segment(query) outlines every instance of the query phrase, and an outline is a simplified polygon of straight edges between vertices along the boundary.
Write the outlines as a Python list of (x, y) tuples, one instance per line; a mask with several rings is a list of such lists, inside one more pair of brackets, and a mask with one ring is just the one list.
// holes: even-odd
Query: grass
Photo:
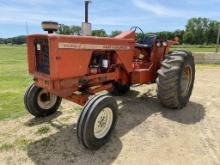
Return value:
[(13, 144), (9, 144), (5, 143), (6, 144), (2, 144), (0, 147), (0, 151), (7, 151), (13, 148), (15, 146)]
[(45, 127), (42, 127), (37, 130), (37, 134), (44, 135), (42, 134), (47, 134), (50, 130), (51, 129), (47, 126), (43, 126)]
[(7, 119), (12, 119), (23, 115), (26, 113), (25, 110), (23, 103), (23, 96), (25, 91), (27, 87), (30, 83), (31, 79), (28, 75), (27, 71), (26, 52), (26, 48), (22, 46), (6, 46), (0, 45), (0, 120)]
[(172, 50), (176, 50), (180, 49), (189, 51), (194, 52), (215, 52), (216, 50), (216, 46), (214, 45), (176, 45), (172, 47)]
[(5, 143), (0, 146), (0, 151), (8, 151), (15, 148), (16, 147), (18, 147), (22, 149), (25, 149), (29, 143), (32, 143), (30, 142), (32, 141), (21, 138), (16, 139), (13, 143), (9, 144), (10, 143)]

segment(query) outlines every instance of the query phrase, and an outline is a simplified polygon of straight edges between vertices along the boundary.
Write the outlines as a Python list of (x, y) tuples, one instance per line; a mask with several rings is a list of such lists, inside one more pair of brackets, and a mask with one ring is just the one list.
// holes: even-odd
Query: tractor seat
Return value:
[(143, 40), (138, 42), (137, 42), (135, 46), (138, 48), (147, 48), (145, 49), (149, 48), (153, 48), (152, 47), (154, 43), (157, 38), (157, 36), (156, 35), (150, 36), (145, 35)]
[(135, 45), (136, 48), (151, 48), (151, 46), (147, 44), (143, 44), (137, 43)]

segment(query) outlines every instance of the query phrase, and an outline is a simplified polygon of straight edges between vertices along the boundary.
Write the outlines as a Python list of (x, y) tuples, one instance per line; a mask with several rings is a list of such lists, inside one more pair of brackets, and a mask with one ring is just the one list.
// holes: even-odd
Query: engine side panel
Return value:
[(93, 52), (98, 51), (114, 51), (117, 53), (119, 60), (118, 59), (119, 64), (124, 65), (124, 66), (128, 73), (132, 71), (132, 62), (134, 54), (133, 51), (134, 47), (130, 40), (126, 39), (99, 38), (97, 37), (75, 37), (63, 36), (59, 36), (56, 40), (57, 49), (56, 62), (55, 64), (57, 79), (63, 79), (73, 77), (78, 77), (87, 75), (89, 72), (88, 70), (91, 59)]

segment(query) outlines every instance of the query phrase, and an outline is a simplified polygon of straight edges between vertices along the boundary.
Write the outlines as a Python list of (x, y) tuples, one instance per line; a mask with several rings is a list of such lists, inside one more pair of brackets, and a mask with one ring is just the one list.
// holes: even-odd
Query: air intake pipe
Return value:
[(52, 34), (56, 32), (56, 30), (57, 32), (59, 28), (59, 24), (57, 22), (49, 21), (46, 21), (42, 22), (41, 26), (42, 24), (42, 28), (43, 30), (48, 32), (48, 34)]
[(85, 0), (85, 22), (82, 23), (82, 34), (80, 35), (87, 36), (91, 36), (92, 32), (92, 25), (93, 24), (89, 23), (89, 3), (93, 2), (90, 0)]

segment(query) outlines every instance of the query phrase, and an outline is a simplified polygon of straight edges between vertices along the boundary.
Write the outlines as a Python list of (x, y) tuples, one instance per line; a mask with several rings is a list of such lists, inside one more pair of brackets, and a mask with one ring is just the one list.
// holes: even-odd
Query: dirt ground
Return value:
[(107, 165), (111, 164), (140, 165), (144, 165), (148, 164), (153, 165), (177, 165), (175, 164), (184, 165), (188, 164), (193, 165), (220, 165), (220, 67), (212, 67), (210, 68), (201, 68), (197, 69), (195, 86), (191, 100), (187, 107), (179, 111), (172, 111), (161, 107), (156, 97), (156, 85), (144, 86), (134, 88), (125, 96), (116, 98), (119, 105), (119, 121), (115, 132), (109, 143), (97, 151), (89, 151), (84, 149), (78, 142), (76, 136), (76, 124), (80, 111), (81, 107), (75, 105), (66, 101), (62, 104), (61, 111), (50, 117), (42, 119), (36, 119), (29, 115), (15, 120), (0, 122), (0, 165), (11, 164), (64, 165), (72, 164), (87, 165)]

